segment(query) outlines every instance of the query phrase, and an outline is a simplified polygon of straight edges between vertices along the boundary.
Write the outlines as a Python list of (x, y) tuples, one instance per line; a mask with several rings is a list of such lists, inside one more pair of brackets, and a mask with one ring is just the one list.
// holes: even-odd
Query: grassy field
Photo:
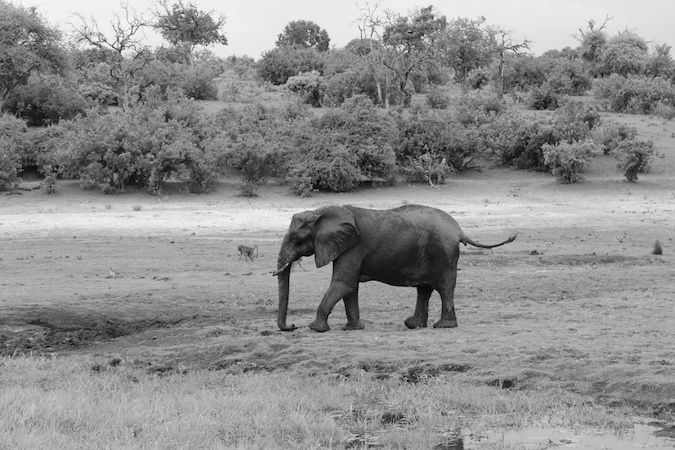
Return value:
[[(583, 185), (560, 185), (548, 174), (492, 169), (459, 175), (437, 189), (403, 183), (394, 187), (301, 198), (290, 195), (284, 186), (267, 185), (256, 199), (237, 197), (237, 186), (226, 182), (209, 195), (190, 195), (173, 190), (158, 198), (140, 192), (111, 197), (78, 189), (76, 182), (61, 181), (55, 197), (34, 190), (0, 198), (0, 448), (91, 448), (95, 447), (208, 448), (535, 448), (582, 444), (596, 431), (625, 445), (636, 445), (634, 424), (654, 422), (667, 430), (675, 416), (675, 268), (675, 123), (652, 117), (607, 114), (606, 118), (638, 127), (641, 137), (654, 139), (657, 149), (667, 155), (636, 184), (624, 183), (610, 156), (592, 162)], [(346, 332), (339, 328), (346, 318), (340, 304), (330, 317), (331, 331), (318, 335), (307, 328), (330, 278), (330, 266), (317, 270), (309, 257), (292, 273), (289, 321), (301, 327), (291, 334), (276, 331), (276, 279), (271, 276), (279, 246), (292, 213), (334, 203), (385, 209), (407, 203), (428, 204), (449, 211), (472, 238), (485, 242), (505, 238), (513, 229), (521, 231), (515, 243), (489, 252), (463, 247), (456, 296), (459, 328), (448, 330), (407, 330), (402, 322), (414, 308), (414, 289), (367, 283), (361, 287), (361, 314), (366, 330)], [(533, 428), (565, 435), (540, 443), (529, 436), (511, 440), (509, 431)], [(259, 257), (252, 262), (238, 258), (238, 244), (259, 245)], [(644, 446), (668, 448), (674, 441), (650, 434)], [(430, 304), (430, 321), (439, 315), (440, 301), (435, 293)], [(656, 239), (663, 245), (663, 256), (650, 254)]]

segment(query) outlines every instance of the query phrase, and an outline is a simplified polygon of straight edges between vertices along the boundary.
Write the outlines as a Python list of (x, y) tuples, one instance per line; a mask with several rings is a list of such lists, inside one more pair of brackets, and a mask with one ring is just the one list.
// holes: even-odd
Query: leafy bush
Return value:
[(79, 114), (83, 114), (87, 107), (87, 103), (79, 93), (76, 87), (60, 76), (35, 74), (31, 76), (27, 84), (17, 87), (7, 99), (4, 105), (6, 110), (25, 119), (29, 125), (41, 126), (56, 123), (60, 120), (73, 118)]
[(561, 183), (566, 184), (577, 183), (583, 181), (583, 173), (585, 164), (594, 156), (597, 154), (596, 144), (592, 141), (588, 140), (581, 142), (576, 141), (571, 143), (563, 142), (553, 145), (545, 143), (542, 147), (542, 151), (544, 158), (544, 162), (550, 169), (552, 174), (556, 176)]
[[(225, 143), (225, 150), (221, 148), (219, 156), (226, 166), (230, 167), (238, 171), (242, 176), (242, 181), (239, 186), (240, 192), (243, 196), (253, 197), (257, 195), (257, 190), (277, 169), (277, 163), (271, 142), (254, 135), (249, 135), (234, 142), (229, 142)], [(218, 140), (222, 144), (224, 140)]]
[(533, 87), (530, 91), (527, 98), (527, 104), (529, 108), (536, 110), (552, 110), (557, 109), (561, 101), (561, 97), (554, 87), (549, 84), (550, 83), (545, 83), (539, 87)]
[(666, 120), (672, 120), (675, 116), (675, 107), (670, 105), (665, 104), (659, 101), (652, 109), (652, 113)]
[(323, 63), (322, 58), (318, 51), (311, 48), (282, 47), (273, 49), (263, 54), (257, 64), (257, 69), (258, 77), (275, 85), (281, 85), (286, 83), (289, 78), (300, 73), (305, 72), (317, 71), (323, 74)]
[(344, 144), (337, 144), (322, 136), (317, 136), (308, 142), (307, 152), (301, 155), (289, 175), (289, 184), (292, 191), (298, 195), (307, 196), (315, 189), (333, 192), (348, 192), (357, 187), (362, 182), (362, 173), (355, 163), (352, 153)]
[(360, 169), (364, 181), (391, 182), (395, 169), (395, 156), (393, 148), (393, 142), (396, 137), (396, 131), (392, 120), (376, 108), (367, 96), (360, 94), (347, 99), (342, 107), (329, 111), (322, 117), (311, 124), (315, 132), (324, 134), (330, 137), (335, 143), (344, 145), (354, 157), (356, 166)]
[(286, 83), (286, 88), (291, 91), (299, 95), (303, 102), (314, 107), (319, 107), (323, 104), (323, 99), (326, 88), (326, 85), (322, 76), (316, 71), (305, 73), (303, 73), (290, 77)]
[(26, 126), (24, 121), (7, 114), (0, 116), (0, 191), (14, 188), (21, 181), (18, 175), (21, 169), (21, 155), (27, 145), (26, 134)]
[(480, 67), (471, 70), (467, 75), (466, 82), (471, 89), (481, 89), (489, 84), (494, 74), (494, 70), (489, 67)]
[(541, 86), (547, 85), (551, 91), (557, 94), (572, 95), (582, 95), (592, 87), (592, 81), (582, 60), (577, 58), (568, 58), (563, 57), (555, 59), (546, 73), (545, 79)]
[(492, 94), (486, 94), (479, 91), (472, 91), (460, 97), (457, 107), (457, 117), (460, 123), (464, 125), (476, 125), (493, 120), (494, 116), (500, 114), (505, 111), (506, 107), (504, 102), (498, 97)]
[(608, 123), (600, 126), (593, 130), (592, 135), (593, 139), (599, 144), (601, 149), (606, 156), (611, 153), (616, 149), (620, 142), (627, 140), (631, 140), (635, 138), (637, 134), (636, 128), (625, 125), (613, 123)]
[(616, 155), (619, 161), (617, 166), (622, 172), (628, 182), (636, 182), (638, 179), (638, 173), (646, 173), (649, 169), (651, 163), (655, 157), (659, 156), (655, 150), (652, 141), (638, 140), (625, 140), (620, 142), (616, 149)]
[(617, 74), (612, 74), (608, 77), (596, 80), (594, 85), (595, 97), (602, 102), (607, 109), (617, 112), (638, 113), (648, 114), (655, 113), (657, 108), (670, 107), (675, 107), (675, 87), (663, 78), (655, 78), (640, 76), (623, 77)]
[(169, 103), (162, 107), (155, 105), (140, 106), (123, 111), (108, 114), (93, 113), (86, 117), (80, 118), (67, 125), (68, 130), (63, 137), (64, 152), (63, 167), (67, 174), (78, 177), (83, 188), (101, 187), (105, 192), (123, 192), (128, 185), (140, 185), (153, 192), (161, 191), (162, 184), (172, 177), (178, 180), (186, 180), (191, 191), (201, 192), (209, 189), (216, 180), (215, 157), (200, 147), (200, 135), (205, 132), (196, 128), (197, 123), (190, 121), (189, 102), (183, 102), (182, 107)]
[(544, 144), (555, 145), (561, 142), (571, 143), (577, 141), (584, 141), (590, 138), (591, 129), (598, 126), (600, 118), (599, 114), (594, 108), (586, 106), (579, 102), (569, 102), (557, 110), (549, 119), (537, 120), (531, 117), (511, 111), (496, 117), (493, 121), (483, 124), (479, 131), (485, 140), (485, 146), (491, 159), (499, 164), (523, 169), (548, 170), (542, 150)]
[(434, 86), (426, 96), (426, 103), (433, 109), (447, 109), (450, 103), (450, 98), (440, 89)]
[(430, 153), (425, 153), (415, 158), (409, 158), (406, 165), (402, 167), (402, 172), (406, 175), (408, 182), (427, 182), (432, 186), (435, 184), (444, 184), (446, 177), (452, 173), (452, 169), (447, 164), (445, 158), (440, 158)]
[(358, 95), (348, 99), (341, 107), (329, 111), (323, 116), (296, 127), (290, 135), (293, 145), (288, 158), (290, 163), (288, 180), (293, 191), (302, 195), (306, 195), (315, 189), (334, 191), (352, 190), (362, 182), (392, 182), (395, 172), (396, 160), (392, 144), (396, 135), (394, 124), (390, 118), (375, 107), (366, 95)]
[(601, 124), (601, 117), (597, 108), (592, 105), (587, 105), (580, 101), (574, 100), (568, 100), (557, 110), (555, 115), (557, 122), (564, 124), (574, 123), (578, 124), (582, 124), (587, 127), (587, 131), (595, 128)]
[(214, 79), (218, 74), (214, 68), (200, 64), (184, 66), (181, 74), (180, 87), (187, 98), (192, 98), (198, 100), (218, 100), (218, 87)]
[(450, 171), (457, 172), (467, 169), (482, 152), (484, 148), (484, 142), (478, 130), (474, 128), (465, 126), (444, 116), (422, 112), (418, 112), (407, 118), (400, 117), (398, 122), (399, 136), (394, 150), (400, 167), (411, 167), (417, 165), (423, 155), (429, 154), (433, 160), (442, 159)]

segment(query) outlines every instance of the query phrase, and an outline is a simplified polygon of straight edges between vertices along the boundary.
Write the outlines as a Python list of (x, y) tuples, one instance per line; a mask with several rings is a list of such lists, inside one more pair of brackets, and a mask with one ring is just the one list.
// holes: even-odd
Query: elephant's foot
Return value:
[(317, 317), (309, 326), (309, 328), (317, 332), (324, 332), (329, 330), (329, 327), (326, 320), (322, 320), (318, 318)]
[(440, 320), (435, 323), (434, 323), (433, 327), (436, 328), (452, 328), (457, 327), (457, 320), (455, 319), (440, 319)]
[(407, 328), (412, 329), (426, 327), (427, 325), (426, 321), (423, 321), (422, 319), (415, 316), (412, 316), (407, 318), (404, 322)]
[(360, 320), (355, 322), (349, 322), (343, 326), (342, 330), (359, 330), (364, 329), (364, 325), (363, 325)]

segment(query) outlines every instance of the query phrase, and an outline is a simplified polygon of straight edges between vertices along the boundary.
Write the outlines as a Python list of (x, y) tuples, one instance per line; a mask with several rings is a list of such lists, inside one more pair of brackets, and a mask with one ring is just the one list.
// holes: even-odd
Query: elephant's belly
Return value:
[(425, 285), (431, 282), (425, 276), (415, 273), (393, 273), (388, 273), (368, 274), (362, 273), (360, 277), (360, 282), (375, 281), (383, 282), (383, 283), (395, 286), (416, 286)]

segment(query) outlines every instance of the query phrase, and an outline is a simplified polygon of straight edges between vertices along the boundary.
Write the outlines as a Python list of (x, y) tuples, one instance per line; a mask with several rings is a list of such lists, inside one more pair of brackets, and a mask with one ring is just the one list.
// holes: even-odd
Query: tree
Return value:
[(596, 21), (590, 18), (587, 23), (588, 29), (586, 30), (579, 28), (579, 34), (573, 36), (580, 42), (579, 52), (580, 56), (586, 61), (590, 63), (595, 69), (599, 64), (604, 54), (607, 44), (607, 37), (604, 31), (608, 22), (613, 18), (607, 15), (601, 25), (596, 28)]
[(641, 74), (645, 72), (646, 67), (649, 57), (647, 44), (643, 38), (628, 30), (617, 34), (608, 41), (602, 60), (601, 73), (607, 75), (614, 73), (624, 76), (634, 74)]
[(257, 72), (259, 77), (264, 80), (276, 85), (284, 84), (291, 77), (303, 72), (316, 71), (323, 74), (323, 62), (320, 54), (315, 50), (311, 48), (306, 48), (283, 47), (279, 48), (275, 48), (264, 53), (257, 64)]
[(200, 45), (207, 46), (213, 44), (228, 45), (227, 37), (220, 31), (225, 23), (225, 16), (212, 17), (214, 13), (200, 10), (192, 3), (185, 3), (181, 0), (169, 7), (167, 0), (161, 0), (159, 4), (160, 9), (156, 11), (157, 22), (153, 25), (168, 42), (175, 47), (184, 46), (187, 56), (191, 54), (195, 46)]
[(5, 1), (0, 0), (0, 107), (8, 94), (16, 87), (26, 83), (33, 72), (59, 72), (65, 67), (65, 60), (64, 53), (61, 47), (61, 36), (59, 32), (47, 24), (34, 7), (27, 8), (20, 6), (15, 6)]
[(327, 51), (329, 48), (330, 39), (326, 30), (321, 28), (314, 22), (306, 20), (290, 21), (285, 27), (282, 33), (279, 34), (275, 45), (280, 48), (285, 47), (296, 47), (313, 48), (321, 52)]
[(121, 107), (125, 109), (130, 106), (134, 89), (134, 75), (142, 70), (147, 63), (152, 59), (152, 54), (141, 42), (142, 29), (148, 26), (148, 22), (141, 16), (137, 15), (128, 5), (122, 4), (124, 16), (115, 13), (110, 23), (112, 34), (106, 35), (93, 18), (88, 20), (80, 15), (76, 15), (80, 20), (80, 25), (73, 25), (75, 41), (81, 45), (87, 46), (95, 50), (108, 71), (112, 84), (111, 88), (116, 94)]
[(498, 94), (499, 98), (503, 98), (504, 88), (504, 74), (505, 54), (508, 52), (518, 55), (522, 49), (529, 49), (529, 41), (526, 39), (517, 43), (512, 40), (510, 32), (502, 30), (495, 30), (495, 34), (498, 35), (497, 42), (495, 49), (499, 59), (498, 68), (499, 79), (498, 90)]
[(376, 67), (379, 65), (383, 52), (383, 48), (381, 44), (381, 32), (383, 21), (377, 14), (380, 3), (371, 4), (366, 0), (361, 4), (357, 4), (362, 16), (357, 19), (359, 23), (358, 27), (360, 34), (360, 38), (361, 44), (356, 54), (363, 54), (367, 61), (369, 69), (375, 82), (377, 97), (377, 104), (381, 105), (388, 106), (387, 97), (383, 95), (382, 80), (384, 78), (386, 92), (386, 86), (387, 78), (377, 71)]
[(443, 40), (445, 62), (455, 70), (455, 79), (463, 84), (466, 89), (468, 71), (488, 65), (491, 61), (497, 44), (494, 32), (490, 27), (485, 26), (486, 18), (482, 16), (477, 19), (459, 18), (452, 20), (446, 30)]
[(667, 77), (671, 76), (673, 68), (673, 61), (670, 53), (672, 48), (669, 44), (659, 44), (655, 46), (653, 51), (650, 55), (647, 64), (647, 73), (655, 78), (660, 76)]
[(422, 69), (425, 64), (434, 62), (439, 55), (441, 37), (447, 26), (446, 16), (437, 16), (437, 12), (432, 5), (413, 12), (409, 17), (396, 16), (390, 17), (389, 24), (385, 26), (382, 36), (383, 52), (380, 63), (392, 72), (394, 80), (398, 83), (398, 87), (403, 96), (403, 105), (409, 107), (413, 92), (409, 84), (410, 78), (414, 71)]

